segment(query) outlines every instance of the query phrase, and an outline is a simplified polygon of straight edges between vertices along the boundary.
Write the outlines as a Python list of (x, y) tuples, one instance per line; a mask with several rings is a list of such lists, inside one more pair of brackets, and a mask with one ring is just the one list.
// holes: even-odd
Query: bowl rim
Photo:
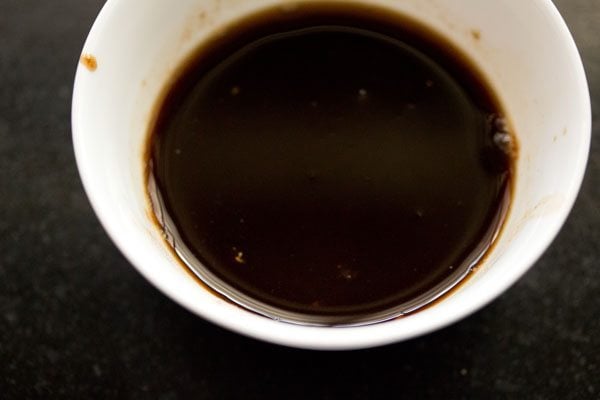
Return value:
[[(85, 134), (82, 127), (79, 99), (86, 94), (81, 90), (82, 66), (78, 66), (74, 83), (72, 103), (72, 137), (77, 166), (86, 193), (96, 215), (111, 239), (130, 263), (152, 284), (170, 298), (195, 314), (220, 326), (246, 336), (277, 344), (300, 348), (322, 350), (345, 350), (374, 347), (417, 337), (440, 329), (468, 316), (488, 304), (516, 282), (543, 254), (555, 238), (569, 215), (576, 200), (585, 174), (591, 139), (591, 104), (588, 85), (581, 57), (568, 27), (554, 4), (549, 0), (535, 0), (548, 11), (549, 22), (561, 30), (569, 57), (573, 60), (577, 82), (578, 101), (585, 106), (577, 110), (583, 127), (577, 135), (584, 135), (577, 158), (578, 164), (574, 169), (577, 173), (577, 178), (565, 192), (565, 203), (556, 217), (557, 222), (538, 247), (525, 255), (518, 268), (513, 268), (503, 276), (494, 288), (458, 310), (449, 313), (437, 312), (434, 319), (422, 312), (411, 315), (412, 323), (409, 330), (400, 325), (403, 321), (393, 320), (377, 324), (353, 327), (325, 327), (305, 326), (280, 322), (246, 312), (226, 313), (191, 299), (172, 285), (172, 281), (167, 282), (153, 269), (148, 267), (139, 252), (127, 244), (110, 214), (111, 208), (102, 193), (95, 189), (93, 173), (84, 154), (81, 136)], [(82, 55), (89, 41), (107, 24), (122, 2), (115, 0), (108, 0), (98, 15), (83, 47)]]

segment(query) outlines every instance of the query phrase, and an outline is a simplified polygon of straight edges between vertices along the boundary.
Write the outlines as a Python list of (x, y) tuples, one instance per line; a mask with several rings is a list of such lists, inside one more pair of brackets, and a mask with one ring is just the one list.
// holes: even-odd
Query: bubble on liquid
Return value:
[(342, 279), (347, 280), (345, 281), (350, 281), (356, 278), (358, 274), (358, 271), (353, 270), (344, 266), (340, 264), (336, 265), (336, 269), (338, 269), (338, 276)]
[(246, 262), (244, 252), (239, 250), (235, 247), (232, 248), (232, 249), (234, 253), (234, 260), (239, 264), (245, 264)]
[(493, 141), (496, 146), (503, 151), (509, 155), (512, 150), (513, 145), (512, 142), (512, 136), (507, 132), (495, 132), (493, 136)]
[(232, 96), (236, 96), (240, 94), (241, 92), (241, 88), (238, 86), (234, 86), (230, 89), (230, 93)]
[(510, 134), (506, 132), (496, 132), (493, 137), (494, 143), (499, 146), (505, 146), (511, 143), (512, 139)]
[(507, 119), (501, 116), (496, 114), (492, 114), (489, 118), (491, 123), (492, 133), (493, 134), (492, 139), (495, 146), (506, 154), (511, 154), (514, 148), (513, 137), (512, 137)]

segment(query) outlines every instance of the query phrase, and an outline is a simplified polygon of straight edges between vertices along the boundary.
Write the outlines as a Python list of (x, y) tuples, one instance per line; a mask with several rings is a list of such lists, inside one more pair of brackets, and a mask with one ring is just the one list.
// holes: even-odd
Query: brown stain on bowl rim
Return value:
[(225, 33), (222, 28), (215, 28), (217, 24), (221, 10), (219, 2), (216, 2), (211, 5), (206, 6), (193, 15), (191, 15), (183, 26), (180, 36), (180, 44), (185, 45), (192, 41), (198, 32), (205, 29), (216, 29), (216, 31), (208, 35), (211, 36), (216, 36), (219, 34), (224, 35)]
[(482, 35), (480, 30), (478, 29), (471, 29), (470, 33), (473, 39), (477, 41), (480, 41)]
[(561, 193), (555, 193), (544, 197), (537, 201), (535, 205), (527, 209), (520, 218), (513, 232), (511, 231), (510, 240), (514, 240), (515, 234), (521, 230), (525, 224), (535, 219), (548, 216), (558, 212), (563, 209), (566, 199)]
[(91, 72), (93, 72), (97, 69), (98, 65), (98, 63), (96, 57), (91, 54), (85, 53), (81, 55), (80, 59), (80, 63), (85, 67)]

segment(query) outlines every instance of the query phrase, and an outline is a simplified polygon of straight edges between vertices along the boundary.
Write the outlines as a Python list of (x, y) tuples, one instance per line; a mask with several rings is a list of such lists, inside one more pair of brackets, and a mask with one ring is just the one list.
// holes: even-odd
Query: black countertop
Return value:
[[(572, 214), (552, 247), (529, 273), (500, 298), (471, 317), (438, 332), (410, 341), (375, 349), (339, 353), (296, 350), (259, 342), (225, 331), (194, 316), (158, 292), (132, 268), (106, 236), (89, 205), (78, 176), (71, 144), (70, 105), (73, 76), (83, 42), (103, 0), (0, 0), (0, 399), (33, 398), (140, 398), (175, 399), (200, 398), (371, 399), (380, 397), (439, 398), (600, 399), (600, 136), (598, 116), (595, 112), (592, 152), (584, 185)], [(600, 0), (560, 0), (556, 2), (570, 26), (581, 51), (587, 71), (595, 111), (600, 105)]]

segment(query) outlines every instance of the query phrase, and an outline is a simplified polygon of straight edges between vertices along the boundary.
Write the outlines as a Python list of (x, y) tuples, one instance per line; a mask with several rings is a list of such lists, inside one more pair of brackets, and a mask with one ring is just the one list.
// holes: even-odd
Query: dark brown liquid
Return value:
[(498, 116), (503, 114), (490, 89), (468, 62), (442, 39), (386, 12), (359, 7), (311, 5), (288, 12), (272, 10), (243, 21), (198, 51), (185, 67), (161, 105), (150, 141), (151, 192), (161, 199), (154, 209), (182, 258), (214, 288), (241, 303), (277, 318), (312, 323), (360, 323), (385, 319), (420, 308), (462, 280), (490, 246), (508, 207), (512, 162), (505, 140), (510, 137)]

